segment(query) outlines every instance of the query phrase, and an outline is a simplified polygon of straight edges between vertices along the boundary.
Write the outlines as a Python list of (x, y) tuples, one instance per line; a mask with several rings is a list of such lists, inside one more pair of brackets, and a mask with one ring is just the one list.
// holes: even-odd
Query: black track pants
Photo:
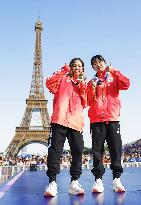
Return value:
[(103, 154), (104, 148), (104, 144), (105, 140), (106, 140), (109, 150), (111, 159), (111, 163), (110, 167), (113, 173), (113, 178), (119, 178), (121, 174), (123, 171), (123, 169), (121, 165), (122, 145), (121, 137), (120, 132), (120, 126), (119, 122), (113, 121), (109, 122), (103, 122), (93, 123), (91, 124), (92, 138), (92, 142), (93, 162), (93, 167), (92, 172), (96, 179), (99, 178), (101, 178), (105, 171), (102, 161)]
[(51, 145), (48, 150), (48, 154), (47, 165), (48, 169), (47, 171), (47, 175), (49, 178), (49, 182), (54, 181), (56, 181), (56, 176), (60, 171), (60, 158), (62, 154), (64, 145), (67, 136), (69, 143), (71, 152), (72, 160), (70, 170), (70, 175), (72, 176), (72, 180), (74, 179), (78, 179), (82, 173), (82, 156), (84, 145), (82, 132), (81, 134), (80, 132), (64, 126), (57, 124), (52, 124), (52, 132)]

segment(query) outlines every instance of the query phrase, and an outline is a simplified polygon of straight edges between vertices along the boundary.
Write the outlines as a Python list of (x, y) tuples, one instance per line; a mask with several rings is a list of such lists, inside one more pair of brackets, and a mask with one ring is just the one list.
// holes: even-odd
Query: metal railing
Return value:
[[(123, 169), (124, 168), (129, 167), (139, 167), (137, 168), (141, 167), (141, 162), (125, 162), (123, 163), (122, 164)], [(82, 166), (83, 170), (84, 168), (91, 169), (93, 168), (93, 165), (91, 164), (85, 164), (87, 165), (83, 164)], [(110, 168), (110, 163), (104, 163), (104, 167), (106, 168)]]
[[(4, 182), (8, 180), (9, 180), (9, 178), (14, 176), (20, 172), (20, 171), (24, 170), (26, 171), (30, 170), (30, 165), (26, 165), (22, 166), (0, 166), (0, 185)], [(122, 163), (122, 167), (124, 168), (125, 167), (137, 167), (137, 168), (141, 167), (141, 162), (125, 162), (127, 163)], [(47, 169), (47, 165), (37, 165), (37, 170), (42, 170), (46, 171)], [(91, 164), (83, 164), (82, 167), (82, 169), (92, 169), (93, 165)], [(61, 170), (64, 169), (69, 169), (70, 167), (70, 163), (68, 166), (64, 166), (61, 164), (60, 166)], [(106, 168), (110, 168), (110, 163), (104, 163), (104, 167)]]
[(15, 166), (0, 166), (0, 184), (1, 184), (9, 179), (9, 178), (14, 176), (22, 170), (23, 170), (23, 167)]

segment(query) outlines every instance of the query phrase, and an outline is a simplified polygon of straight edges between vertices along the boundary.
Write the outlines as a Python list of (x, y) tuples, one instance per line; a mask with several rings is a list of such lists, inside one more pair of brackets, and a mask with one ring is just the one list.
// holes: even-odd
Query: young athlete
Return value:
[(87, 100), (86, 99), (86, 85), (84, 77), (84, 65), (83, 61), (79, 58), (73, 58), (70, 63), (69, 66), (65, 65), (58, 71), (54, 73), (51, 77), (47, 78), (46, 85), (50, 92), (54, 94), (53, 105), (53, 113), (51, 119), (52, 136), (51, 141), (51, 145), (48, 150), (48, 153), (47, 168), (48, 166), (47, 175), (49, 178), (49, 185), (45, 188), (44, 196), (55, 196), (57, 193), (56, 175), (60, 172), (60, 158), (62, 154), (63, 150), (64, 143), (67, 137), (69, 142), (71, 153), (72, 160), (70, 169), (71, 181), (69, 189), (69, 193), (75, 195), (84, 194), (84, 190), (79, 184), (78, 180), (82, 172), (82, 156), (84, 144), (83, 139), (83, 135), (82, 135), (84, 123), (83, 120), (83, 109), (85, 108)]
[(88, 104), (89, 108), (88, 115), (90, 119), (90, 127), (92, 135), (92, 140), (93, 162), (93, 167), (92, 172), (95, 177), (96, 182), (92, 188), (92, 192), (104, 192), (104, 187), (102, 181), (102, 177), (105, 171), (102, 161), (105, 139), (107, 142), (110, 154), (111, 162), (110, 168), (111, 168), (113, 175), (113, 190), (117, 192), (125, 192), (125, 189), (121, 183), (120, 178), (121, 174), (123, 171), (121, 164), (122, 144), (120, 132), (120, 125), (119, 120), (121, 103), (120, 105), (119, 91), (128, 89), (130, 84), (129, 79), (122, 74), (117, 70), (111, 66), (107, 66), (104, 58), (100, 55), (92, 56), (91, 62), (92, 68), (97, 72), (93, 79), (88, 82), (87, 89), (87, 96)]

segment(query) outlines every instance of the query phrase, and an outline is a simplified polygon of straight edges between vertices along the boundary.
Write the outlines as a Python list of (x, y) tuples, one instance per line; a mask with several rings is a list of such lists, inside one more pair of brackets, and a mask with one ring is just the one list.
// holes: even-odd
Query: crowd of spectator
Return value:
[[(43, 156), (39, 156), (33, 155), (30, 157), (16, 157), (16, 158), (0, 156), (0, 166), (19, 166), (21, 167), (26, 166), (30, 166), (30, 164), (44, 165), (45, 167), (47, 164), (47, 155)], [(136, 152), (134, 153), (123, 153), (122, 156), (122, 163), (131, 162), (141, 162), (141, 153)], [(62, 155), (62, 157), (60, 159), (60, 166), (64, 168), (68, 168), (70, 165), (71, 161), (71, 157), (68, 153), (68, 155)], [(82, 165), (87, 168), (88, 166), (93, 164), (93, 160), (92, 155), (88, 154), (84, 155), (83, 154), (82, 161)], [(110, 162), (110, 156), (108, 153), (103, 155), (103, 163), (105, 164), (109, 164)]]
[(30, 157), (20, 157), (20, 156), (13, 158), (15, 157), (10, 157), (0, 156), (0, 166), (22, 166), (20, 167), (26, 166), (30, 166), (30, 164), (36, 163), (38, 165), (46, 165), (47, 159), (47, 155), (43, 156), (39, 156), (33, 155)]
[(124, 145), (123, 148), (123, 152), (126, 154), (133, 154), (131, 153), (141, 154), (141, 140), (136, 140), (138, 141), (128, 144)]
[[(26, 166), (30, 166), (30, 164), (45, 165), (46, 167), (47, 163), (47, 155), (41, 156), (35, 155), (27, 156), (23, 157), (19, 156), (15, 158), (13, 157), (8, 157), (1, 155), (0, 158), (0, 166), (22, 166), (20, 167)], [(136, 142), (128, 144), (124, 146), (123, 145), (122, 163), (135, 162), (141, 162), (141, 140), (137, 140)], [(65, 151), (60, 159), (60, 163), (61, 167), (66, 168), (68, 168), (70, 165), (71, 161), (71, 157), (69, 153)], [(93, 162), (92, 153), (90, 152), (87, 154), (83, 154), (82, 161), (83, 167), (88, 167), (88, 166), (93, 164)], [(103, 156), (103, 163), (105, 164), (109, 164), (110, 162), (110, 157), (109, 152), (105, 150), (105, 152)]]
[[(47, 155), (43, 156), (39, 156), (33, 155), (30, 157), (21, 157), (19, 156), (15, 158), (13, 157), (0, 156), (0, 184), (8, 180), (8, 178), (12, 175), (13, 169), (14, 167), (14, 172), (13, 174), (15, 174), (20, 170), (24, 168), (28, 170), (34, 165), (40, 165), (39, 167), (44, 169), (44, 171), (47, 167)], [(136, 152), (134, 153), (123, 153), (122, 158), (122, 163), (134, 163), (141, 162), (141, 154)], [(93, 163), (93, 159), (91, 154), (83, 154), (82, 161), (82, 168), (86, 168), (88, 169), (92, 168)], [(71, 162), (71, 157), (69, 153), (68, 154), (64, 154), (60, 159), (60, 168), (63, 169), (69, 169)], [(103, 163), (108, 166), (110, 163), (110, 157), (108, 151), (107, 153), (103, 155)]]

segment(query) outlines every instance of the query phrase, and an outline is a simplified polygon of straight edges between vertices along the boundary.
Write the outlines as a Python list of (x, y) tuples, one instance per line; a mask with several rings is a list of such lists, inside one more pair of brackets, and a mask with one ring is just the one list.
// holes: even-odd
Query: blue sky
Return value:
[[(104, 1), (100, 0), (89, 0), (85, 1), (79, 0), (40, 0), (26, 0), (22, 1), (16, 0), (6, 0), (1, 2), (0, 6), (1, 10), (0, 15), (1, 24), (0, 29), (0, 90), (1, 94), (0, 101), (0, 151), (4, 151), (14, 136), (15, 132), (15, 127), (20, 125), (26, 106), (25, 101), (28, 97), (30, 88), (33, 64), (35, 39), (35, 32), (34, 28), (38, 15), (38, 10), (40, 10), (40, 19), (43, 24), (42, 43), (42, 55), (44, 82), (47, 76), (51, 74), (65, 63), (68, 63), (74, 57), (79, 57), (83, 59), (85, 63), (85, 69), (88, 80), (95, 74), (90, 65), (90, 60), (93, 55), (101, 54), (106, 58), (107, 63), (112, 62), (111, 64), (131, 79), (131, 86), (129, 90), (121, 92), (122, 107), (121, 112), (121, 131), (123, 143), (131, 142), (141, 138), (140, 133), (141, 99), (140, 90), (141, 86), (140, 82), (141, 70), (140, 62), (141, 56), (141, 25), (140, 21), (141, 17), (141, 0), (117, 0), (119, 1), (108, 0)], [(85, 119), (84, 138), (85, 146), (91, 147), (91, 138), (89, 134), (89, 120), (87, 116), (87, 108), (84, 112)], [(45, 87), (46, 98), (48, 99), (48, 109), (51, 116), (52, 110), (52, 96)]]

